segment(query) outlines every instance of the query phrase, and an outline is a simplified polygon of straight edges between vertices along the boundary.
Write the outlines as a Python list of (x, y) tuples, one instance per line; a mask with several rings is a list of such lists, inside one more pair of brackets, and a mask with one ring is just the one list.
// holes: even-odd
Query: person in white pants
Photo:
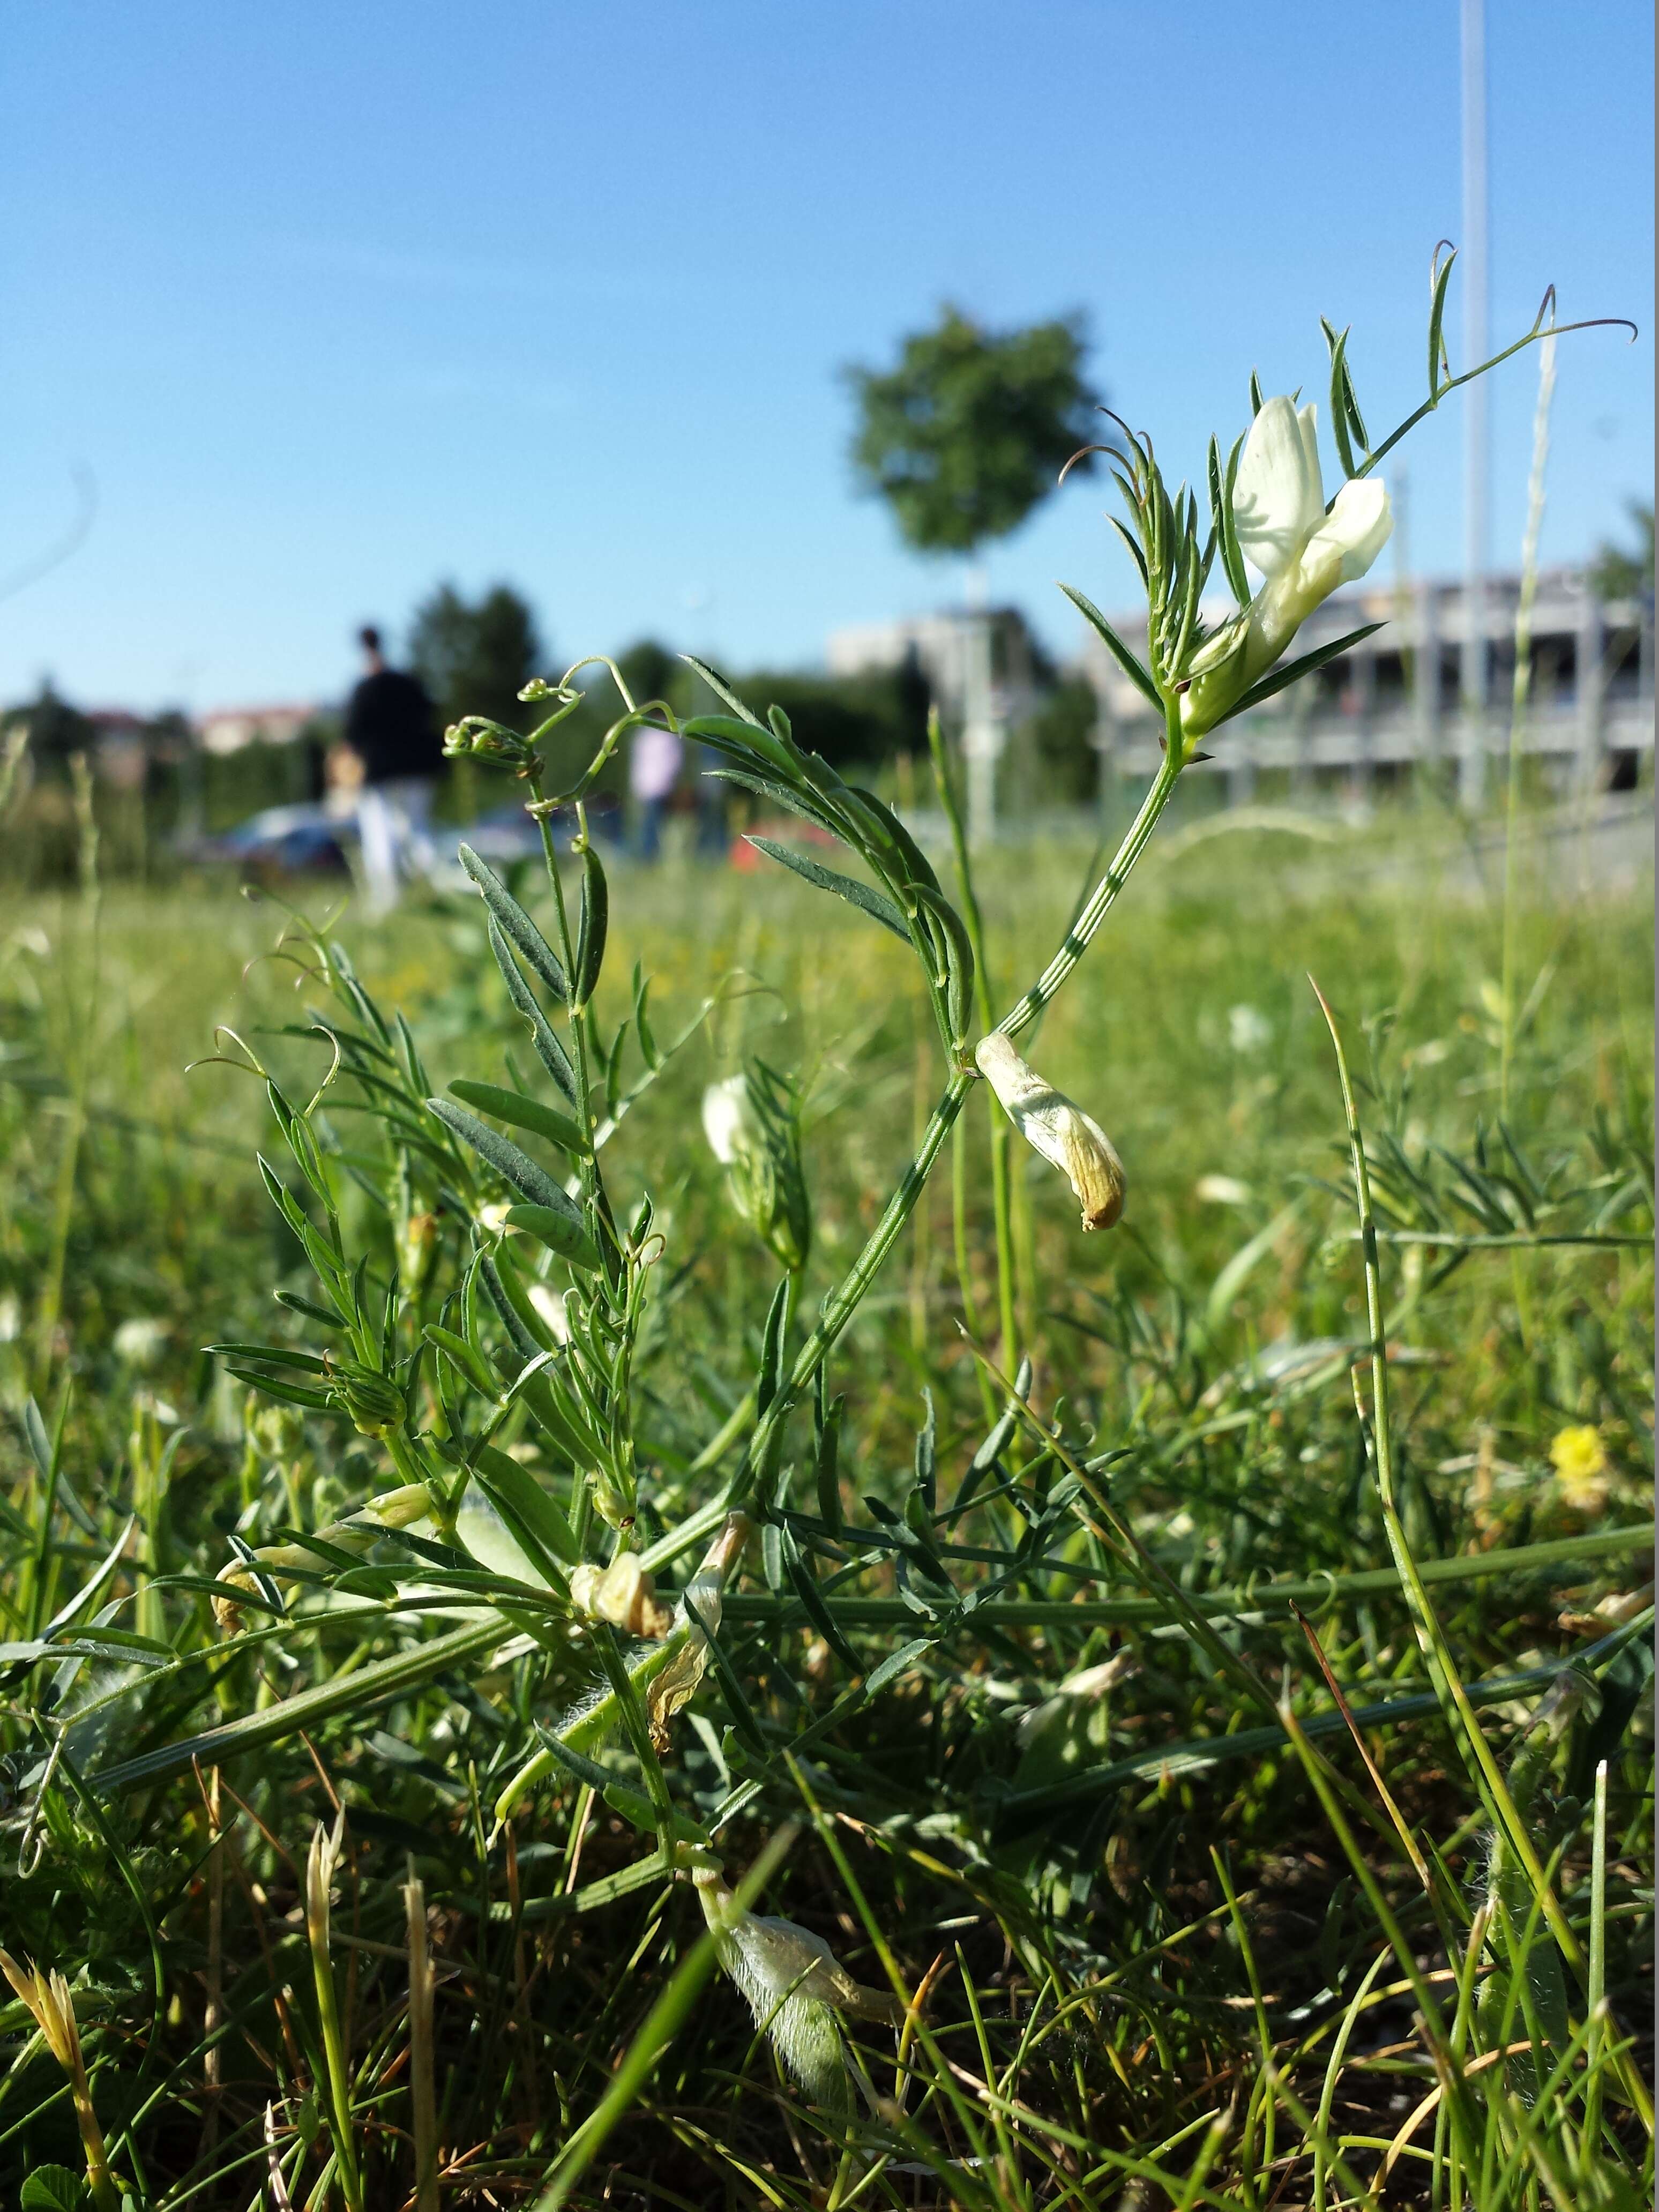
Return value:
[(429, 875), (435, 854), (428, 828), (435, 780), (425, 777), (397, 777), (365, 784), (357, 803), (356, 815), (368, 912), (380, 917), (396, 907), (405, 877)]
[(428, 825), (436, 781), (444, 763), (431, 702), (416, 677), (391, 668), (384, 659), (380, 634), (371, 625), (358, 634), (368, 669), (350, 696), (343, 738), (362, 763), (363, 782), (356, 809), (367, 906), (372, 914), (383, 916), (398, 903), (403, 877), (428, 872), (434, 855)]

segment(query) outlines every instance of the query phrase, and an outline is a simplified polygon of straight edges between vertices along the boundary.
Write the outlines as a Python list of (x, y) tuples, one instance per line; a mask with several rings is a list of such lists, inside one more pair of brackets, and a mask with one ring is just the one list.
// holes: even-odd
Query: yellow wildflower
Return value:
[(1550, 1446), (1550, 1456), (1561, 1498), (1576, 1512), (1597, 1514), (1607, 1502), (1609, 1465), (1599, 1431), (1592, 1425), (1577, 1425), (1558, 1431)]

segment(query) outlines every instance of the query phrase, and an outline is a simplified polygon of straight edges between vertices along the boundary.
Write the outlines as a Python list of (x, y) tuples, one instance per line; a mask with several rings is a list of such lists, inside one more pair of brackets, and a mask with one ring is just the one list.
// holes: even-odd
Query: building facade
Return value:
[[(1249, 799), (1260, 773), (1286, 775), (1292, 787), (1343, 787), (1358, 799), (1430, 769), (1473, 808), (1495, 792), (1515, 730), (1520, 748), (1560, 793), (1637, 783), (1654, 747), (1653, 601), (1601, 601), (1582, 569), (1546, 571), (1536, 580), (1522, 697), (1516, 699), (1516, 640), (1522, 586), (1516, 575), (1488, 578), (1474, 624), (1461, 584), (1430, 581), (1340, 594), (1323, 603), (1296, 637), (1297, 658), (1374, 622), (1384, 626), (1301, 683), (1213, 732), (1193, 774), (1225, 778), (1234, 799)], [(1102, 641), (1089, 632), (1081, 660), (1100, 706), (1097, 739), (1103, 774), (1144, 777), (1157, 767), (1160, 725)], [(1128, 643), (1145, 652), (1145, 616), (1114, 623)]]

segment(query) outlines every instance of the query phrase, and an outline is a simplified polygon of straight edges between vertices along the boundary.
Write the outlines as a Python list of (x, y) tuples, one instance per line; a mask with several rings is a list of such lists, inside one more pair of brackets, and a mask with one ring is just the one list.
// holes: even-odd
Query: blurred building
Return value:
[(89, 749), (97, 775), (104, 780), (122, 788), (135, 789), (144, 785), (154, 743), (155, 726), (151, 720), (125, 708), (94, 708), (85, 712), (90, 738)]
[(323, 710), (314, 703), (287, 703), (265, 706), (221, 708), (199, 716), (196, 726), (203, 750), (216, 756), (229, 755), (255, 743), (283, 744), (294, 742), (315, 724)]
[(967, 717), (977, 661), (988, 639), (991, 708), (996, 720), (1005, 726), (1018, 725), (1035, 707), (1048, 671), (1022, 613), (1013, 607), (951, 611), (911, 618), (852, 626), (831, 632), (825, 648), (829, 673), (844, 677), (900, 670), (913, 654), (925, 677), (933, 702), (947, 725), (960, 726)]
[[(1336, 782), (1360, 796), (1427, 768), (1437, 770), (1472, 807), (1498, 789), (1515, 719), (1516, 631), (1522, 581), (1513, 575), (1488, 577), (1483, 595), (1485, 649), (1463, 669), (1469, 626), (1462, 585), (1430, 580), (1342, 594), (1326, 601), (1298, 633), (1292, 653), (1297, 658), (1372, 622), (1385, 626), (1302, 682), (1220, 728), (1204, 744), (1213, 757), (1193, 773), (1227, 778), (1233, 798), (1248, 798), (1259, 772), (1287, 772), (1293, 787)], [(1559, 792), (1633, 786), (1654, 746), (1653, 601), (1599, 599), (1583, 569), (1559, 568), (1540, 575), (1530, 621), (1529, 689), (1519, 724), (1520, 747)], [(1087, 631), (1081, 661), (1099, 702), (1096, 741), (1103, 772), (1139, 777), (1152, 773), (1159, 758), (1160, 725), (1103, 643)], [(1145, 614), (1112, 618), (1126, 642), (1145, 653)]]

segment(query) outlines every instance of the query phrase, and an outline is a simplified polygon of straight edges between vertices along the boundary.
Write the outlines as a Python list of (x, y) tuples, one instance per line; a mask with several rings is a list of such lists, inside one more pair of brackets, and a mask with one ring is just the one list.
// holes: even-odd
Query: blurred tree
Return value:
[(1653, 504), (1633, 501), (1629, 503), (1629, 514), (1635, 526), (1636, 546), (1626, 548), (1604, 540), (1590, 568), (1592, 586), (1598, 597), (1606, 601), (1652, 596), (1655, 589), (1655, 511)]
[(1051, 488), (1061, 466), (1095, 434), (1091, 416), (1098, 398), (1083, 375), (1085, 336), (1075, 316), (1005, 332), (988, 332), (955, 307), (946, 306), (937, 325), (905, 339), (897, 368), (887, 374), (855, 366), (849, 373), (862, 416), (852, 451), (855, 466), (866, 485), (887, 499), (906, 541), (921, 551), (969, 553), (1018, 526)]
[(818, 754), (839, 771), (873, 767), (900, 751), (914, 751), (926, 744), (925, 704), (919, 744), (915, 724), (908, 721), (896, 672), (873, 671), (859, 676), (838, 677), (806, 672), (761, 671), (746, 673), (737, 681), (738, 692), (759, 710), (775, 704), (788, 716), (796, 742)]
[(1039, 805), (1048, 805), (1092, 801), (1097, 795), (1100, 760), (1093, 741), (1101, 710), (1092, 685), (1085, 676), (1070, 676), (1060, 681), (1027, 721), (1023, 732), (1030, 745), (1036, 775), (1034, 791)]
[[(653, 699), (664, 700), (678, 714), (690, 711), (688, 704), (696, 679), (679, 655), (654, 638), (638, 640), (614, 657), (632, 696), (641, 704)], [(601, 695), (609, 708), (616, 696), (604, 671), (591, 672), (600, 679)], [(722, 711), (722, 702), (708, 698), (708, 711)]]
[(443, 584), (416, 610), (410, 632), (411, 666), (428, 690), (445, 726), (468, 714), (482, 714), (514, 728), (527, 727), (533, 711), (520, 702), (517, 693), (539, 670), (543, 650), (532, 611), (523, 598), (508, 586), (497, 584), (471, 605), (450, 584)]
[(57, 693), (50, 678), (46, 678), (34, 700), (7, 710), (0, 718), (0, 731), (8, 735), (17, 727), (27, 728), (30, 755), (37, 769), (46, 769), (62, 774), (71, 754), (91, 748), (93, 728), (84, 715)]

